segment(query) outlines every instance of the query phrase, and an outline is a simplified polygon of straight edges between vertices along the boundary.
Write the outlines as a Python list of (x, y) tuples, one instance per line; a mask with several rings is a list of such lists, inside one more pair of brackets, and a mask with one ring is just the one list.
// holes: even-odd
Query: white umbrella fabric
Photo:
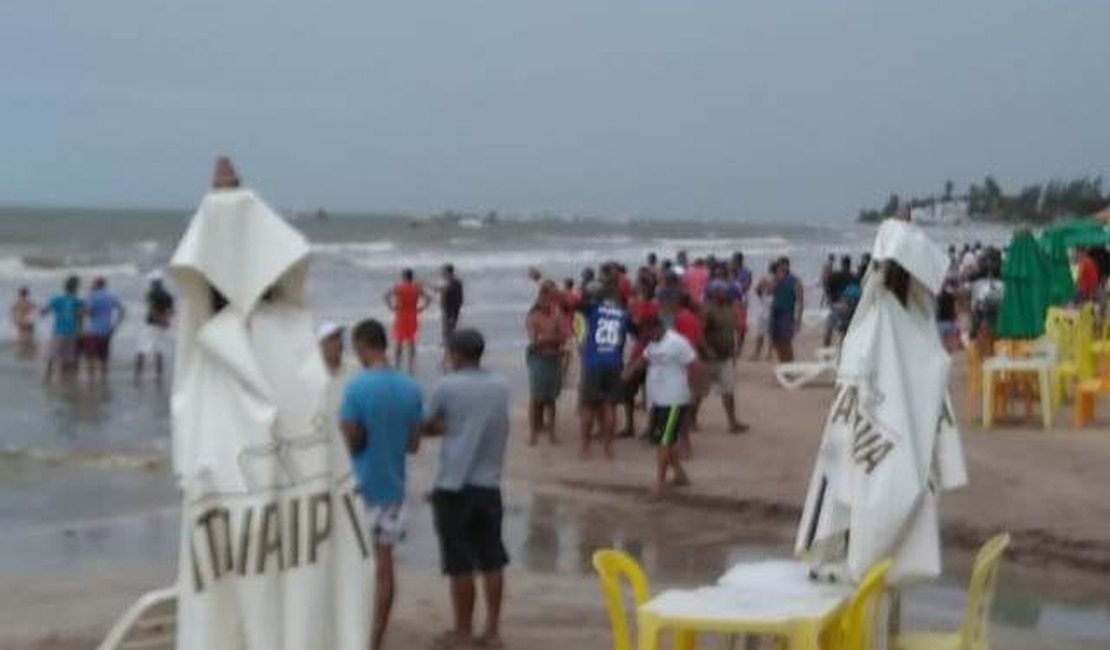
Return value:
[[(807, 559), (818, 574), (858, 582), (875, 562), (889, 556), (895, 561), (888, 581), (897, 587), (940, 575), (941, 566), (937, 499), (939, 491), (957, 488), (967, 481), (961, 442), (948, 394), (950, 362), (939, 337), (935, 317), (935, 297), (942, 285), (948, 264), (947, 257), (918, 226), (896, 220), (886, 220), (879, 229), (872, 253), (873, 265), (865, 279), (862, 299), (843, 343), (833, 403), (826, 424), (796, 540), (796, 554)], [(885, 281), (895, 262), (909, 274), (904, 306)]]
[(171, 260), (169, 271), (183, 293), (184, 312), (181, 319), (172, 400), (174, 469), (184, 494), (179, 569), (179, 650), (302, 650), (306, 648), (363, 650), (369, 637), (369, 540), (346, 454), (337, 427), (337, 414), (324, 412), (327, 377), (303, 300), (310, 248), (304, 238), (249, 189), (225, 189), (206, 194)]

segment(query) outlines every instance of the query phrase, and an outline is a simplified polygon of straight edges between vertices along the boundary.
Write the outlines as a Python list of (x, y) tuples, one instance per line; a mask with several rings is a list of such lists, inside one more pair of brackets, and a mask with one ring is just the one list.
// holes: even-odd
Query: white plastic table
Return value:
[(850, 586), (814, 582), (809, 579), (809, 566), (793, 561), (767, 561), (736, 565), (723, 575), (716, 585), (694, 589), (665, 591), (638, 609), (639, 650), (657, 650), (662, 632), (667, 631), (678, 633), (677, 648), (692, 650), (698, 632), (743, 635), (771, 635), (785, 638), (791, 650), (819, 650), (821, 632), (840, 614), (855, 590)]

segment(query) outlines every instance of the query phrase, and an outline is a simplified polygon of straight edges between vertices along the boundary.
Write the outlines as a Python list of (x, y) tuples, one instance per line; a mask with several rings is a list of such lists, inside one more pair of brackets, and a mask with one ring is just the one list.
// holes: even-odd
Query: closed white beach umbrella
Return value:
[(967, 480), (961, 442), (948, 393), (950, 362), (939, 337), (935, 317), (935, 297), (942, 285), (948, 264), (947, 257), (918, 226), (896, 220), (886, 220), (879, 229), (872, 254), (874, 263), (864, 282), (863, 295), (843, 344), (833, 403), (826, 424), (797, 536), (796, 553), (808, 559), (817, 572), (858, 582), (871, 565), (885, 557), (894, 558), (890, 582), (899, 586), (938, 576), (941, 571), (938, 492), (962, 486)]
[(327, 378), (303, 298), (309, 251), (307, 242), (250, 189), (221, 189), (207, 193), (173, 256), (169, 270), (182, 292), (184, 302), (172, 399), (174, 469), (184, 493), (178, 581), (179, 601), (178, 649), (186, 650), (244, 650), (363, 649), (369, 637), (369, 548), (355, 486), (337, 427), (337, 414), (323, 412)]

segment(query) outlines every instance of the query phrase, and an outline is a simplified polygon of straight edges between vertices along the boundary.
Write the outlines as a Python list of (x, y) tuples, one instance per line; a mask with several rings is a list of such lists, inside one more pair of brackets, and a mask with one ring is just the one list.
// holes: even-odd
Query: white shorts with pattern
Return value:
[(406, 532), (404, 527), (405, 519), (405, 513), (403, 503), (380, 505), (366, 505), (367, 519), (369, 523), (370, 534), (374, 544), (380, 546), (395, 546), (404, 540)]

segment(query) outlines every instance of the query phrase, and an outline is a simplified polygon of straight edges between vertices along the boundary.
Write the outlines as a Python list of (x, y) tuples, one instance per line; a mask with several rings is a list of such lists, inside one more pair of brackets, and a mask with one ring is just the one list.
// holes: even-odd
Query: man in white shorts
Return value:
[(174, 311), (174, 298), (164, 287), (161, 273), (155, 272), (150, 275), (150, 287), (145, 298), (147, 306), (147, 316), (140, 333), (139, 345), (135, 363), (135, 378), (137, 382), (142, 377), (146, 358), (150, 357), (154, 362), (156, 378), (160, 380), (163, 376), (164, 359), (172, 345), (170, 327)]
[(369, 516), (375, 556), (375, 593), (371, 650), (379, 650), (382, 646), (394, 598), (394, 572), (393, 549), (404, 537), (404, 503), (406, 487), (406, 453), (415, 453), (419, 446), (419, 426), (423, 414), (422, 395), (419, 387), (412, 379), (390, 367), (387, 359), (388, 341), (384, 327), (377, 320), (366, 320), (354, 327), (352, 338), (356, 353), (364, 369), (347, 384), (339, 416), (343, 435), (351, 455), (353, 472)]

